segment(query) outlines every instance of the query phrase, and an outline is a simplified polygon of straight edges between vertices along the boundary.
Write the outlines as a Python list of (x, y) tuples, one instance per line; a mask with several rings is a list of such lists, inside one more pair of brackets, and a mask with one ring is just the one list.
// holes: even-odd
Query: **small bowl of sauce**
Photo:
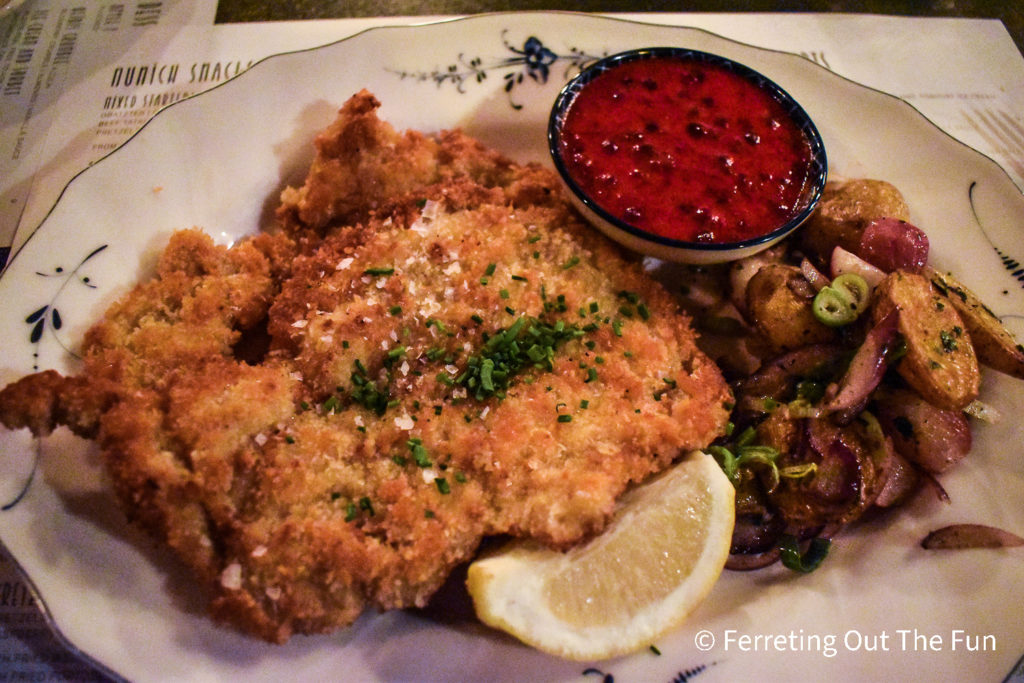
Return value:
[(684, 48), (658, 47), (627, 51), (603, 59), (586, 68), (563, 88), (554, 105), (548, 127), (548, 145), (555, 165), (569, 189), (577, 207), (602, 231), (628, 248), (665, 260), (690, 263), (715, 263), (742, 258), (774, 244), (800, 226), (815, 209), (827, 178), (827, 159), (820, 133), (802, 107), (778, 85), (746, 66), (720, 56)]

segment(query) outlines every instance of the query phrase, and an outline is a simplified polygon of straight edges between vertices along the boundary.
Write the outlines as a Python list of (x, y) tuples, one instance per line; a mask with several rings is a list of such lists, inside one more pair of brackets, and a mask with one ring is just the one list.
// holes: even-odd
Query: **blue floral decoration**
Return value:
[(1009, 271), (1011, 276), (1018, 281), (1023, 288), (1024, 286), (1024, 266), (1021, 261), (1011, 255), (1003, 249), (996, 245), (988, 233), (979, 217), (974, 197), (974, 193), (977, 186), (977, 181), (970, 183), (968, 190), (968, 199), (974, 220), (981, 230), (983, 236), (999, 257), (1007, 271)]
[[(703, 664), (680, 671), (671, 679), (670, 683), (692, 683), (701, 674), (708, 670), (709, 666), (713, 666), (715, 662), (708, 664)], [(615, 683), (615, 679), (613, 674), (594, 667), (588, 667), (582, 673), (583, 676), (599, 677), (602, 683)], [(658, 651), (652, 647), (653, 651), (660, 655)]]
[(88, 275), (84, 275), (80, 272), (84, 265), (106, 249), (108, 245), (104, 244), (96, 248), (83, 258), (75, 268), (68, 272), (61, 266), (56, 266), (51, 273), (36, 271), (36, 275), (46, 278), (62, 278), (63, 280), (57, 290), (47, 303), (36, 309), (24, 321), (30, 326), (29, 341), (33, 348), (33, 370), (38, 372), (39, 347), (48, 331), (63, 350), (74, 358), (79, 358), (56, 334), (63, 326), (63, 318), (57, 305), (61, 295), (70, 283), (75, 282), (87, 288), (96, 289), (96, 286)]
[[(61, 280), (59, 286), (48, 302), (37, 308), (24, 319), (29, 328), (29, 342), (33, 348), (33, 371), (39, 371), (39, 348), (48, 334), (70, 356), (76, 359), (80, 357), (66, 345), (57, 334), (64, 327), (64, 319), (58, 306), (61, 295), (72, 282), (90, 289), (97, 289), (91, 278), (82, 272), (84, 265), (104, 251), (109, 245), (104, 244), (90, 251), (72, 270), (68, 271), (62, 266), (55, 266), (51, 272), (36, 271), (36, 275), (45, 278), (56, 278)], [(23, 485), (13, 498), (0, 504), (0, 511), (6, 511), (17, 505), (27, 493), (34, 479), (39, 459), (38, 440), (34, 446), (32, 469)]]
[(593, 55), (574, 47), (560, 54), (549, 48), (536, 36), (529, 36), (519, 48), (507, 39), (508, 29), (502, 31), (501, 38), (504, 48), (511, 54), (486, 60), (479, 56), (470, 58), (461, 53), (447, 67), (425, 70), (387, 69), (403, 79), (412, 79), (418, 81), (432, 81), (438, 86), (453, 85), (458, 93), (466, 92), (467, 84), (484, 82), (490, 73), (503, 70), (504, 88), (512, 108), (518, 110), (524, 106), (513, 99), (514, 90), (528, 80), (541, 85), (548, 82), (554, 65), (561, 63), (566, 66), (565, 77), (574, 69), (578, 70), (606, 55)]

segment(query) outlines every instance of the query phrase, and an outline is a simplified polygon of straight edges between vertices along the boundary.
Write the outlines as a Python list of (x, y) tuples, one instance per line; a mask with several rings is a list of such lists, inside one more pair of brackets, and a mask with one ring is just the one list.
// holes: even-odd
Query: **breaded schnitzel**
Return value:
[(154, 276), (116, 303), (85, 336), (82, 374), (68, 378), (46, 370), (0, 391), (0, 418), (10, 428), (27, 426), (40, 435), (61, 424), (98, 441), (120, 501), (129, 516), (171, 547), (210, 589), (213, 616), (270, 641), (283, 642), (293, 633), (324, 632), (349, 624), (368, 606), (384, 609), (423, 605), (456, 565), (472, 557), (484, 536), (511, 533), (563, 548), (601, 530), (625, 488), (666, 467), (682, 452), (708, 445), (725, 427), (731, 395), (716, 366), (697, 349), (693, 333), (673, 299), (609, 242), (585, 227), (563, 199), (555, 175), (535, 166), (519, 166), (457, 133), (401, 135), (376, 118), (373, 96), (362, 92), (343, 107), (336, 122), (317, 139), (318, 155), (305, 186), (283, 193), (280, 230), (221, 247), (197, 229), (173, 235)]

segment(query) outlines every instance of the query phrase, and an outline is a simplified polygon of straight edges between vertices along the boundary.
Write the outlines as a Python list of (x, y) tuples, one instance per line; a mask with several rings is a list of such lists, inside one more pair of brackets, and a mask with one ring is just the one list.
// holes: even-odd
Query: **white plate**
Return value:
[[(583, 61), (628, 48), (655, 45), (687, 46), (731, 57), (767, 74), (801, 102), (821, 129), (835, 173), (885, 178), (905, 191), (917, 223), (931, 236), (936, 267), (954, 270), (1020, 332), (1024, 298), (1016, 260), (1024, 262), (1024, 199), (995, 163), (946, 136), (904, 102), (851, 83), (797, 56), (756, 49), (694, 29), (663, 27), (567, 13), (517, 13), (482, 16), (432, 25), (375, 29), (326, 47), (269, 58), (224, 86), (166, 109), (126, 144), (72, 181), (44, 223), (17, 255), (0, 283), (0, 338), (5, 339), (0, 382), (10, 381), (38, 367), (74, 371), (73, 351), (85, 327), (148, 269), (172, 230), (198, 224), (226, 243), (265, 224), (282, 186), (300, 179), (311, 157), (310, 140), (354, 91), (367, 86), (385, 103), (381, 114), (397, 126), (432, 130), (458, 126), (520, 159), (544, 159), (544, 122), (558, 89)], [(65, 638), (105, 668), (133, 680), (592, 680), (611, 673), (617, 681), (668, 681), (683, 673), (703, 681), (748, 679), (877, 680), (898, 678), (1000, 680), (1010, 671), (1024, 646), (1024, 567), (1019, 550), (927, 553), (917, 543), (932, 528), (954, 521), (986, 522), (1024, 534), (1024, 463), (1018, 443), (1024, 383), (987, 373), (983, 397), (1004, 413), (1002, 423), (977, 428), (973, 455), (943, 481), (953, 500), (948, 507), (921, 495), (907, 510), (874, 519), (839, 540), (823, 569), (804, 577), (776, 568), (751, 574), (725, 574), (705, 604), (678, 631), (655, 644), (661, 650), (596, 664), (596, 671), (532, 651), (501, 635), (471, 626), (445, 626), (405, 612), (366, 616), (350, 629), (330, 636), (297, 637), (284, 647), (260, 643), (211, 625), (181, 571), (125, 524), (105, 493), (91, 447), (62, 433), (40, 442), (36, 474), (21, 499), (0, 514), (0, 538), (30, 577)], [(37, 449), (25, 435), (5, 433), (0, 448), (0, 499), (9, 504), (25, 485)], [(704, 652), (694, 640), (702, 630), (717, 640)]]

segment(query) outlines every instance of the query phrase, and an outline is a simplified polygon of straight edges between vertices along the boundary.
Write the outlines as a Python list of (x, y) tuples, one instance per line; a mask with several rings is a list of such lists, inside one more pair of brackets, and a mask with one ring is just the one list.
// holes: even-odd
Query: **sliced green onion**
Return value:
[(830, 327), (840, 327), (854, 322), (867, 307), (867, 303), (870, 295), (870, 288), (864, 278), (854, 273), (844, 273), (838, 277), (829, 285), (821, 289), (813, 299), (812, 310), (817, 320)]
[(795, 479), (813, 475), (817, 472), (817, 463), (811, 462), (779, 468), (779, 476), (783, 478)]
[(846, 294), (848, 298), (852, 301), (855, 308), (860, 311), (864, 310), (871, 293), (870, 287), (866, 281), (861, 275), (854, 273), (844, 273), (835, 278), (831, 284), (832, 287)]
[(795, 535), (785, 534), (780, 539), (779, 548), (783, 565), (792, 570), (803, 573), (809, 573), (818, 568), (827, 556), (831, 545), (831, 540), (818, 537), (811, 540), (806, 551), (801, 553), (799, 542)]
[(851, 323), (858, 317), (855, 310), (848, 301), (839, 291), (826, 286), (817, 293), (813, 301), (812, 310), (815, 317), (818, 321), (830, 327), (840, 327)]
[(737, 461), (736, 457), (729, 449), (722, 446), (712, 445), (706, 449), (716, 460), (723, 471), (735, 487), (739, 481)]

